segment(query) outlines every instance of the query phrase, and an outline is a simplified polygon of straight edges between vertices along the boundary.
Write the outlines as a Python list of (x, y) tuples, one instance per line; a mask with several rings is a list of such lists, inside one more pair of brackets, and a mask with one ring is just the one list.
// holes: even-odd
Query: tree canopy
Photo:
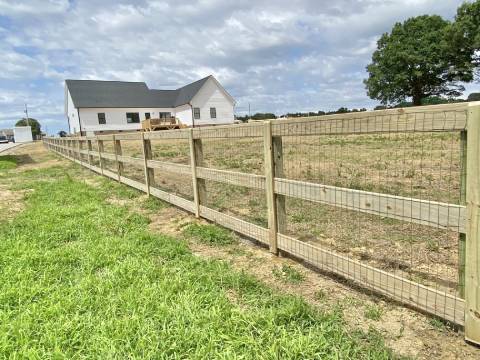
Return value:
[[(473, 77), (473, 69), (470, 65), (470, 54), (468, 50), (459, 53), (458, 49), (464, 47), (465, 39), (452, 30), (452, 24), (437, 15), (425, 15), (411, 18), (401, 23), (396, 23), (390, 33), (383, 34), (377, 43), (377, 48), (372, 57), (372, 62), (367, 67), (369, 77), (365, 81), (368, 95), (372, 98), (380, 100), (382, 104), (397, 104), (411, 97), (414, 105), (421, 105), (422, 99), (428, 97), (445, 95), (449, 97), (459, 96), (465, 88), (457, 82), (464, 81), (471, 81)], [(459, 42), (453, 50), (449, 40), (454, 37)]]
[(467, 101), (480, 101), (480, 93), (478, 92), (476, 93), (471, 93), (468, 97)]
[(477, 0), (473, 2), (465, 2), (458, 8), (456, 17), (455, 18), (455, 22), (452, 27), (452, 31), (455, 42), (452, 42), (452, 45), (459, 44), (463, 47), (459, 50), (464, 52), (471, 58), (471, 62), (478, 72), (480, 65), (480, 0)]
[(26, 118), (23, 118), (17, 122), (15, 126), (31, 126), (32, 132), (32, 136), (34, 136), (34, 137), (41, 134), (41, 126), (38, 120), (29, 117), (28, 120), (28, 124)]

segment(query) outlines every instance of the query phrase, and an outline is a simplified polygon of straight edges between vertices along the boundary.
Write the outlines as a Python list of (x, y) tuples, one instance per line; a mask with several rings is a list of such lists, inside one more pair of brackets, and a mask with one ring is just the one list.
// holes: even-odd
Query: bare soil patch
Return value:
[(27, 144), (7, 150), (3, 155), (15, 155), (17, 158), (17, 168), (12, 171), (21, 172), (34, 169), (41, 169), (53, 166), (67, 163), (67, 161), (53, 154), (46, 149), (42, 142), (35, 142), (31, 144)]
[(24, 208), (24, 203), (23, 198), (26, 191), (13, 191), (9, 190), (6, 186), (0, 184), (0, 213), (2, 217), (2, 220), (11, 220), (17, 213), (21, 212)]

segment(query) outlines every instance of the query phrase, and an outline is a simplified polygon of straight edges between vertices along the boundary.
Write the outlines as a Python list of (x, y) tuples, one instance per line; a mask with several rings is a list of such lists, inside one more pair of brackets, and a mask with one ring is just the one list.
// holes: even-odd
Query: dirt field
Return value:
[[(386, 342), (397, 354), (423, 359), (437, 358), (442, 359), (474, 359), (480, 357), (480, 350), (463, 342), (463, 334), (451, 330), (441, 322), (395, 304), (372, 296), (367, 292), (360, 292), (339, 281), (306, 268), (289, 259), (271, 256), (267, 250), (254, 246), (242, 239), (238, 239), (238, 243), (223, 247), (212, 247), (190, 240), (190, 246), (198, 256), (221, 259), (246, 272), (251, 274), (284, 292), (300, 294), (311, 303), (321, 308), (334, 309), (341, 311), (348, 325), (354, 327), (361, 327), (372, 336), (383, 336)], [(147, 196), (140, 194), (126, 199), (112, 197), (110, 201), (128, 207), (131, 212), (141, 212), (150, 218), (150, 228), (155, 231), (181, 237), (186, 224), (198, 222), (193, 216), (165, 204), (153, 210), (143, 207)], [(30, 147), (16, 150), (16, 154), (30, 160), (19, 164), (17, 171), (31, 170), (36, 166), (67, 165), (69, 162), (46, 152), (39, 143)], [(302, 280), (294, 283), (278, 277), (279, 269), (289, 269), (291, 268), (303, 275)], [(84, 169), (81, 178), (91, 186), (96, 186), (102, 178)], [(20, 210), (23, 205), (19, 196), (14, 202)], [(236, 193), (236, 198), (242, 205), (246, 202)], [(235, 301), (235, 294), (232, 294), (232, 301)]]

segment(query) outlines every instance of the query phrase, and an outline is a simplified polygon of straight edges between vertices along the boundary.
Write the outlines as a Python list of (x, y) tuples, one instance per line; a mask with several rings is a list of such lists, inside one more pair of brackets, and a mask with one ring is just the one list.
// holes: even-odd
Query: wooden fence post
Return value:
[(266, 191), (266, 195), (268, 214), (269, 242), (269, 248), (271, 253), (278, 255), (277, 236), (277, 211), (276, 200), (274, 190), (274, 185), (275, 169), (273, 151), (273, 144), (271, 122), (267, 121), (264, 125), (264, 159), (265, 165)]
[(88, 163), (91, 167), (92, 166), (94, 162), (93, 159), (92, 151), (93, 147), (92, 148), (92, 143), (91, 139), (87, 139), (87, 143), (88, 157)]
[(151, 140), (144, 137), (145, 133), (143, 131), (142, 133), (142, 143), (144, 162), (144, 169), (145, 177), (146, 191), (148, 196), (150, 196), (150, 187), (155, 184), (154, 183), (154, 169), (148, 167), (148, 160), (152, 160), (152, 153)]
[(194, 201), (194, 207), (195, 215), (198, 219), (200, 216), (199, 204), (200, 205), (198, 190), (198, 180), (196, 170), (196, 164), (195, 147), (193, 135), (193, 128), (189, 128), (189, 139), (190, 157), (190, 161), (192, 176), (192, 185)]
[[(466, 166), (467, 150), (467, 131), (465, 130), (460, 132), (460, 199), (460, 205), (466, 205), (466, 172), (467, 170)], [(458, 246), (458, 296), (463, 299), (465, 295), (465, 253), (466, 233), (459, 233)]]
[(465, 339), (480, 345), (480, 105), (470, 105), (468, 109), (467, 125), (468, 137), (467, 157), (466, 161), (467, 167), (466, 184), (467, 223), (465, 269)]
[(83, 140), (79, 138), (77, 141), (78, 158), (79, 162), (82, 166), (83, 163), (83, 160), (81, 151), (83, 150)]
[[(284, 178), (283, 153), (283, 145), (281, 136), (272, 136), (272, 146), (274, 166), (273, 167), (273, 178)], [(277, 194), (274, 191), (274, 195), (276, 206), (276, 212), (277, 234), (280, 233), (285, 234), (287, 221), (286, 216), (286, 202), (285, 204), (286, 196)]]
[(194, 200), (194, 205), (195, 215), (198, 219), (200, 216), (200, 205), (206, 204), (207, 196), (206, 184), (205, 179), (201, 179), (197, 177), (196, 168), (204, 166), (203, 153), (203, 149), (202, 140), (194, 138), (193, 128), (191, 128), (189, 134), (190, 155), (190, 159), (192, 175), (192, 184)]
[(102, 154), (104, 151), (104, 141), (97, 138), (98, 155), (99, 159), (99, 164), (102, 176), (103, 174), (104, 176), (105, 161), (102, 156)]
[(73, 139), (69, 139), (67, 143), (68, 150), (69, 156), (72, 160), (74, 159), (74, 155), (72, 146), (73, 142)]
[(121, 143), (120, 140), (115, 140), (115, 135), (113, 135), (114, 149), (115, 157), (116, 161), (117, 173), (119, 183), (121, 181), (121, 177), (123, 174), (123, 162), (119, 161), (118, 156), (120, 155), (121, 157), (122, 153)]

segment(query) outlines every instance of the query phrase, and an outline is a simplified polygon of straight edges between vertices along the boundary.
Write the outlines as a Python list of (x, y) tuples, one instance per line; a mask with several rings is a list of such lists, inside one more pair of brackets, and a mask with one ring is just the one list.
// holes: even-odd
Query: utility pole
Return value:
[(29, 125), (28, 109), (27, 105), (25, 102), (25, 109), (24, 111), (26, 115), (26, 119), (27, 125), (28, 127)]
[(249, 111), (248, 109), (249, 115), (249, 120), (251, 120), (251, 115), (250, 106), (250, 102), (248, 103), (248, 107)]

